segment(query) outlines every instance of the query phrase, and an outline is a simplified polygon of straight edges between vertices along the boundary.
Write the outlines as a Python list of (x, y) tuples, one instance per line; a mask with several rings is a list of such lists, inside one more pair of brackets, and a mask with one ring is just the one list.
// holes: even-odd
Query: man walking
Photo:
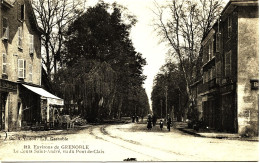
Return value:
[(170, 130), (170, 128), (172, 121), (168, 113), (167, 124), (167, 128), (169, 132)]

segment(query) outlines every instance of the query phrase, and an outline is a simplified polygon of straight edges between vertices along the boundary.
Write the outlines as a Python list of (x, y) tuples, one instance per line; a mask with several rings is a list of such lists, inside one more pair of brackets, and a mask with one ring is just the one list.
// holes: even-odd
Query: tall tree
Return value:
[(65, 0), (33, 0), (32, 2), (33, 8), (36, 14), (36, 18), (40, 26), (44, 32), (42, 36), (42, 46), (44, 47), (43, 52), (43, 63), (46, 69), (47, 74), (50, 79), (52, 73), (57, 73), (58, 63), (61, 63), (61, 55), (64, 43), (64, 32), (66, 31), (68, 24), (77, 18), (84, 10), (85, 0), (69, 0), (71, 1)]
[(181, 108), (184, 108), (186, 103), (188, 99), (188, 97), (185, 90), (185, 84), (182, 79), (183, 79), (183, 74), (180, 68), (180, 65), (169, 62), (168, 62), (160, 68), (160, 72), (155, 76), (152, 94), (151, 98), (153, 107), (153, 111), (157, 116), (162, 117), (166, 117), (166, 114), (174, 114), (174, 117), (179, 121), (180, 121), (184, 114), (184, 110)]
[(186, 90), (185, 90), (189, 98), (188, 104), (192, 99), (190, 89), (190, 84), (195, 81), (200, 74), (199, 73), (200, 68), (201, 64), (202, 55), (201, 42), (203, 38), (209, 30), (216, 19), (217, 19), (222, 7), (222, 0), (189, 0), (185, 1), (181, 0), (173, 0), (165, 6), (159, 6), (156, 2), (157, 10), (153, 13), (156, 15), (156, 19), (154, 25), (155, 28), (162, 40), (162, 41), (167, 43), (169, 47), (169, 52), (170, 56), (174, 57), (180, 65), (180, 69), (183, 74), (183, 79), (185, 83)]
[[(103, 2), (99, 2), (96, 6), (88, 8), (88, 10), (74, 21), (70, 25), (67, 32), (65, 45), (66, 47), (66, 51), (63, 62), (63, 71), (73, 72), (68, 76), (62, 78), (62, 80), (56, 79), (60, 83), (64, 82), (65, 87), (68, 86), (67, 93), (64, 93), (69, 100), (77, 101), (80, 106), (81, 113), (90, 121), (108, 117), (121, 117), (121, 115), (135, 111), (132, 106), (136, 103), (136, 107), (145, 106), (144, 102), (141, 102), (140, 99), (146, 99), (142, 86), (145, 76), (142, 74), (143, 66), (147, 63), (141, 54), (136, 52), (129, 37), (129, 31), (136, 21), (135, 17), (130, 15), (127, 16), (126, 9), (116, 4), (111, 6)], [(55, 76), (59, 79), (63, 74)], [(131, 95), (132, 100), (128, 100)], [(122, 105), (127, 103), (130, 105)], [(73, 97), (70, 95), (77, 95)]]

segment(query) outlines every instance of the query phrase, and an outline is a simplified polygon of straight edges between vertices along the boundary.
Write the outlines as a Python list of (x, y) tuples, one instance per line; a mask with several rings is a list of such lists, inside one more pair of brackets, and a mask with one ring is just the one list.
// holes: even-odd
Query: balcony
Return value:
[(216, 78), (213, 79), (208, 82), (209, 84), (209, 88), (212, 89), (217, 87), (218, 85), (216, 82)]
[(208, 82), (198, 86), (198, 94), (210, 92), (214, 91), (214, 89), (215, 89), (219, 86), (216, 81), (216, 78), (213, 79)]
[(198, 86), (198, 94), (204, 93), (208, 91), (209, 91), (209, 86), (208, 82), (203, 84), (202, 84)]

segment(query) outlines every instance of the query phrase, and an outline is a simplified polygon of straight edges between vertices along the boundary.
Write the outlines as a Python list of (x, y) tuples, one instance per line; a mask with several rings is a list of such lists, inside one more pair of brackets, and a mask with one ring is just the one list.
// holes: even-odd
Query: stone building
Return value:
[(221, 131), (237, 133), (242, 135), (250, 132), (255, 135), (258, 135), (259, 95), (258, 89), (259, 69), (259, 45), (258, 6), (258, 0), (231, 0), (229, 2), (222, 12), (220, 18), (214, 25), (202, 42), (203, 50), (203, 64), (202, 68), (203, 72), (203, 83), (198, 90), (198, 95), (202, 97), (202, 102), (203, 118), (206, 124), (210, 127)]
[[(42, 65), (41, 62), (41, 36), (42, 30), (38, 27), (30, 0), (2, 0), (0, 3), (0, 19), (1, 17), (0, 26), (1, 27), (0, 34), (1, 39), (0, 42), (0, 130), (12, 131), (13, 130), (19, 130), (26, 126), (31, 126), (42, 121), (49, 121), (49, 106), (43, 107), (44, 99), (45, 101), (62, 100), (41, 88)], [(63, 101), (59, 101), (61, 105)]]

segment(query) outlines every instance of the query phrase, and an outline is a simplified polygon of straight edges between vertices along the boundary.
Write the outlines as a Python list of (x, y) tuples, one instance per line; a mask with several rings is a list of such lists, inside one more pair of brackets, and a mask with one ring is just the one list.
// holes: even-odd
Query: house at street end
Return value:
[(41, 86), (42, 86), (41, 41), (42, 30), (38, 27), (30, 0), (1, 0), (0, 3), (0, 39), (1, 37), (0, 44), (0, 130), (11, 131), (16, 130), (20, 130), (27, 126), (31, 126), (41, 122), (48, 123), (52, 122), (55, 106), (63, 106), (63, 100), (44, 90)]
[(258, 135), (259, 123), (259, 93), (258, 89), (259, 79), (259, 25), (258, 0), (231, 0), (229, 2), (222, 12), (220, 18), (214, 25), (202, 42), (203, 50), (203, 64), (202, 68), (203, 72), (203, 79), (192, 86), (197, 88), (197, 103), (201, 104), (197, 108), (207, 126), (214, 129), (225, 132), (237, 133), (241, 135), (245, 135), (249, 133), (252, 135)]

